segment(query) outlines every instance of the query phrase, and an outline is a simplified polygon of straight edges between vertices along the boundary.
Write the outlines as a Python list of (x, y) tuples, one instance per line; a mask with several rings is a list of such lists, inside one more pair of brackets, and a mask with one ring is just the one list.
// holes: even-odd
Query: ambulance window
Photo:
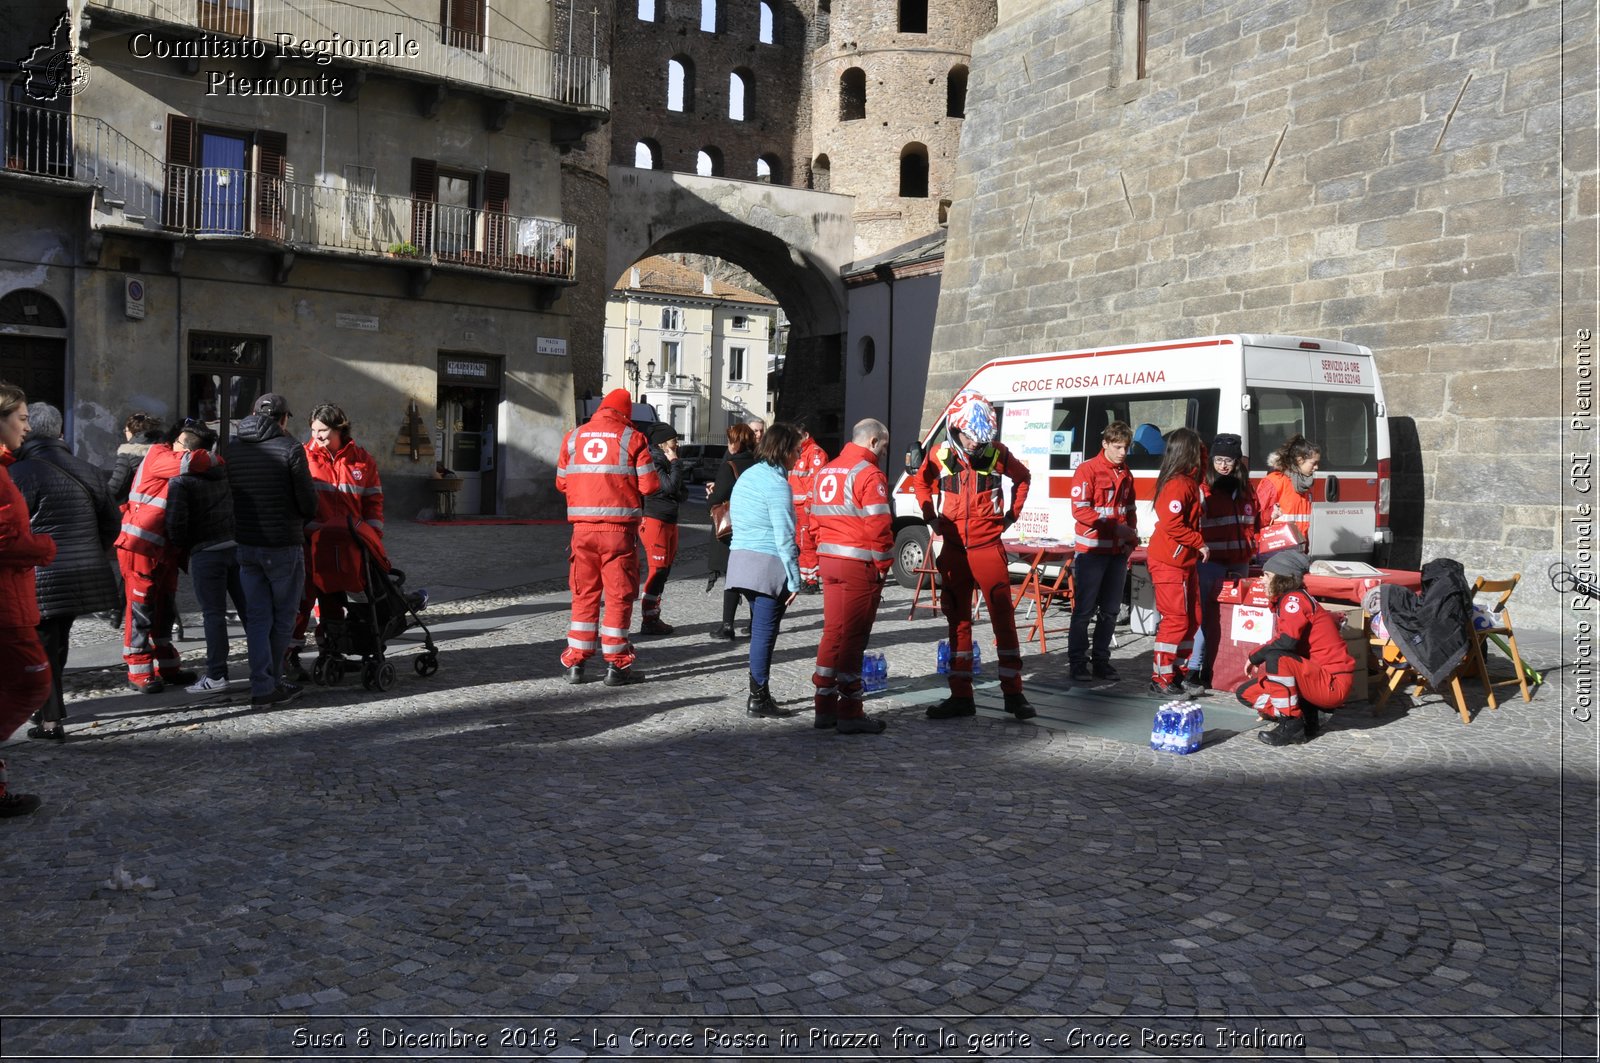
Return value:
[(1100, 436), (1106, 426), (1117, 419), (1126, 422), (1133, 429), (1133, 440), (1128, 453), (1127, 464), (1130, 469), (1154, 471), (1159, 469), (1165, 443), (1163, 436), (1177, 427), (1188, 427), (1197, 431), (1208, 444), (1215, 434), (1220, 397), (1219, 390), (1196, 392), (1165, 392), (1093, 397), (1089, 400), (1087, 432), (1090, 438), (1085, 458), (1101, 450)]
[(1263, 474), (1268, 470), (1267, 459), (1288, 439), (1297, 434), (1305, 436), (1313, 442), (1319, 442), (1308, 433), (1307, 426), (1310, 421), (1311, 393), (1271, 388), (1251, 388), (1252, 408), (1250, 450), (1252, 471)]
[(1314, 401), (1315, 420), (1320, 434), (1312, 440), (1323, 445), (1323, 454), (1320, 469), (1333, 472), (1375, 471), (1377, 467), (1376, 426), (1375, 404), (1371, 396), (1351, 393), (1316, 393)]
[[(1069, 471), (1075, 467), (1074, 457), (1081, 463), (1087, 449), (1084, 426), (1086, 400), (1082, 397), (1069, 397), (1056, 400), (1053, 411), (1052, 434), (1050, 449), (1050, 470), (1055, 471)], [(1100, 446), (1097, 439), (1093, 446)]]

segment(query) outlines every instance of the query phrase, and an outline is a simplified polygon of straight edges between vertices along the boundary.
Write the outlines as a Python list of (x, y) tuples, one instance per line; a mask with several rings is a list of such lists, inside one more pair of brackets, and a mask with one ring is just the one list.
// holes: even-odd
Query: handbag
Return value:
[[(721, 541), (730, 541), (733, 533), (730, 511), (730, 503), (725, 501), (711, 505), (709, 510), (712, 530), (714, 537)], [(736, 483), (739, 473), (739, 468), (730, 462), (728, 463), (734, 470), (734, 479)]]

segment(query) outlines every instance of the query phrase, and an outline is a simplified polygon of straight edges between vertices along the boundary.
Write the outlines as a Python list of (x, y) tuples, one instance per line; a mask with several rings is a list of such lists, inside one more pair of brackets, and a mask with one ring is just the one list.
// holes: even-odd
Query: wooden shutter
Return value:
[(283, 239), (285, 227), (285, 200), (283, 184), (286, 177), (286, 133), (259, 130), (256, 135), (255, 198), (257, 235), (273, 239)]
[(412, 228), (411, 243), (425, 253), (431, 251), (434, 214), (434, 204), (437, 198), (437, 164), (433, 159), (412, 158)]
[(485, 13), (484, 0), (441, 0), (441, 21), (443, 25), (445, 42), (450, 46), (475, 51), (484, 51)]
[(491, 263), (505, 265), (510, 251), (508, 210), (509, 206), (509, 173), (487, 171), (483, 181), (483, 196), (485, 251)]
[(198, 151), (196, 122), (188, 117), (169, 114), (167, 121), (167, 136), (162, 223), (166, 228), (184, 229), (189, 227), (192, 201), (190, 190), (197, 185), (196, 158)]

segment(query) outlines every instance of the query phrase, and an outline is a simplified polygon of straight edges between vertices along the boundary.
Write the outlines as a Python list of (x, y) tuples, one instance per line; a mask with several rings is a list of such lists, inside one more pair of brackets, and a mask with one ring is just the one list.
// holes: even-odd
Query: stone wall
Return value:
[(1561, 383), (1578, 329), (1595, 327), (1596, 258), (1595, 7), (1562, 3), (1357, 0), (1266, 3), (1205, 0), (1149, 5), (1148, 77), (1134, 80), (1113, 48), (1113, 27), (1133, 0), (1059, 0), (1002, 11), (1002, 24), (976, 46), (924, 420), (930, 420), (974, 366), (990, 356), (1237, 331), (1326, 336), (1372, 346), (1386, 392), (1395, 442), (1397, 562), (1454, 555), (1472, 572), (1527, 574), (1518, 602), (1554, 624), (1556, 600), (1542, 574), (1556, 553), (1563, 480)]

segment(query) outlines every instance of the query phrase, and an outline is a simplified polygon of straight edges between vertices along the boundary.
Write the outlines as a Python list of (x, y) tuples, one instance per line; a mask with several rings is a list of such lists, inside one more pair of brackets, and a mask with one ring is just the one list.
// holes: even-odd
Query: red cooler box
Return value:
[(1220, 603), (1219, 643), (1212, 670), (1212, 687), (1219, 690), (1234, 691), (1245, 682), (1248, 656), (1273, 638), (1274, 620), (1272, 609), (1264, 604), (1228, 601), (1224, 599)]

